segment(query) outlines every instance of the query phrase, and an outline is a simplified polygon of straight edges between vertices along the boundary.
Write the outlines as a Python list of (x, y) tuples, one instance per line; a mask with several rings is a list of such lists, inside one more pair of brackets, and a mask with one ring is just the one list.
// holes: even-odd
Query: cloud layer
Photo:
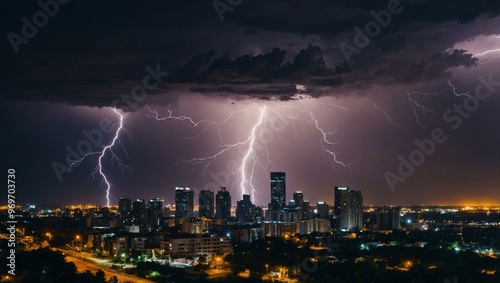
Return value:
[[(109, 106), (120, 94), (129, 92), (145, 75), (144, 67), (159, 64), (172, 74), (166, 82), (150, 93), (159, 95), (156, 99), (168, 103), (174, 101), (179, 94), (187, 92), (201, 93), (208, 96), (233, 96), (237, 99), (251, 98), (289, 100), (296, 94), (295, 84), (305, 85), (309, 95), (316, 97), (346, 93), (337, 89), (362, 89), (374, 84), (413, 84), (443, 79), (451, 67), (471, 67), (477, 62), (467, 51), (450, 49), (457, 41), (494, 31), (466, 29), (482, 21), (491, 21), (500, 12), (500, 3), (488, 1), (401, 1), (402, 13), (392, 16), (390, 23), (348, 63), (340, 47), (341, 42), (354, 42), (356, 26), (361, 29), (374, 18), (369, 12), (387, 9), (389, 1), (315, 1), (311, 2), (270, 0), (265, 2), (245, 1), (231, 12), (226, 12), (224, 22), (220, 22), (211, 2), (190, 4), (149, 1), (142, 2), (122, 1), (119, 5), (94, 1), (76, 2), (61, 6), (58, 14), (28, 43), (19, 45), (20, 52), (15, 56), (8, 41), (4, 41), (2, 46), (5, 64), (0, 74), (4, 79), (4, 96), (9, 99), (60, 102), (76, 105)], [(2, 31), (21, 34), (23, 16), (29, 19), (40, 7), (34, 4), (27, 8), (11, 2), (12, 11)], [(463, 28), (463, 35), (442, 36)]]

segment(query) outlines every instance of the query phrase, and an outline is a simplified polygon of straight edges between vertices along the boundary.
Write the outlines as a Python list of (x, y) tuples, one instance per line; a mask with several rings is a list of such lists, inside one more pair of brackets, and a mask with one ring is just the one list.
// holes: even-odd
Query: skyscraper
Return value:
[(144, 200), (145, 199), (138, 199), (133, 202), (132, 213), (134, 218), (133, 221), (136, 225), (145, 226), (146, 224), (146, 204)]
[(201, 190), (199, 196), (199, 217), (212, 218), (214, 217), (214, 192), (213, 192), (209, 190)]
[(278, 211), (282, 209), (286, 206), (286, 172), (270, 172), (270, 185), (271, 197), (271, 201), (269, 209), (271, 211)]
[(295, 205), (298, 207), (301, 207), (303, 203), (304, 199), (303, 200), (303, 195), (302, 191), (297, 191), (293, 193), (293, 200), (295, 201)]
[(194, 209), (194, 192), (192, 191), (188, 188), (176, 187), (175, 190), (175, 202), (176, 208), (175, 217), (179, 217), (186, 218), (192, 217)]
[(310, 217), (310, 204), (308, 200), (304, 200), (303, 202), (302, 209), (302, 219), (309, 219)]
[(324, 202), (317, 202), (316, 209), (317, 210), (316, 213), (318, 218), (323, 219), (329, 219), (329, 205)]
[(132, 205), (132, 203), (130, 199), (126, 198), (120, 198), (118, 202), (118, 212), (121, 214), (126, 214), (126, 213), (131, 211)]
[(304, 201), (303, 195), (302, 191), (298, 191), (293, 194), (293, 198), (295, 202), (296, 208), (297, 206), (298, 218), (301, 219), (308, 219), (309, 217), (309, 204), (307, 201), (307, 205)]
[(224, 221), (228, 220), (231, 216), (231, 211), (230, 213), (231, 205), (231, 198), (230, 194), (226, 189), (225, 187), (221, 187), (221, 190), (218, 191), (216, 195), (216, 217), (217, 219), (221, 219)]
[(237, 207), (236, 216), (240, 224), (243, 224), (247, 222), (253, 222), (255, 218), (256, 215), (255, 206), (251, 201), (250, 199), (250, 195), (243, 194), (243, 200), (237, 201)]
[(345, 230), (357, 230), (362, 228), (363, 224), (363, 200), (362, 196), (361, 191), (352, 191), (345, 187), (335, 187), (334, 193), (335, 197), (334, 204), (335, 202), (334, 213), (336, 218), (340, 218), (339, 228)]
[(147, 207), (147, 221), (149, 226), (154, 227), (158, 227), (162, 225), (163, 219), (163, 203), (164, 203), (163, 199), (157, 198), (150, 200)]
[(340, 187), (336, 186), (334, 189), (334, 207), (333, 211), (334, 213), (334, 217), (336, 218), (340, 217), (341, 211), (341, 201), (340, 203), (341, 198), (342, 197), (340, 197), (342, 193), (347, 191), (349, 190), (348, 187)]

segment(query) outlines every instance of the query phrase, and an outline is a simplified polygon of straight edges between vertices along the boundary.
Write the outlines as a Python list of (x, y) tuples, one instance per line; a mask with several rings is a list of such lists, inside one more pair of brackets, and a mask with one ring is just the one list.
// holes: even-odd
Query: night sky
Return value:
[[(398, 2), (394, 0), (282, 1), (166, 1), (52, 1), (51, 16), (44, 18), (41, 6), (35, 1), (8, 1), (3, 3), (1, 54), (1, 65), (2, 169), (16, 169), (18, 203), (56, 204), (89, 203), (106, 204), (106, 186), (99, 172), (91, 176), (99, 160), (99, 154), (90, 155), (69, 172), (55, 174), (54, 163), (66, 167), (68, 151), (90, 141), (85, 132), (102, 134), (102, 145), (92, 149), (94, 153), (113, 142), (120, 116), (111, 109), (117, 107), (124, 118), (119, 138), (102, 158), (102, 169), (111, 184), (111, 203), (116, 204), (119, 197), (146, 198), (160, 197), (173, 204), (174, 187), (217, 190), (222, 184), (232, 192), (233, 205), (245, 193), (251, 193), (257, 205), (267, 205), (270, 199), (269, 171), (287, 172), (287, 200), (298, 190), (303, 190), (305, 199), (333, 204), (333, 187), (344, 185), (363, 192), (364, 204), (500, 205), (500, 1), (415, 0)], [(418, 163), (411, 172), (397, 173), (402, 159)], [(415, 141), (426, 141), (428, 154), (422, 152)], [(121, 161), (111, 158), (111, 150)]]

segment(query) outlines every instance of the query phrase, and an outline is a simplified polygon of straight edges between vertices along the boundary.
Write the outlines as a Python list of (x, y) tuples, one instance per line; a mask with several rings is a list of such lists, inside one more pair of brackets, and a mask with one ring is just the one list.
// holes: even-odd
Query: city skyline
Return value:
[[(190, 194), (190, 201), (193, 205), (187, 205), (188, 207), (184, 208), (185, 212), (179, 212), (179, 214), (192, 214), (194, 207), (200, 206), (200, 200), (202, 192), (210, 193), (214, 194), (220, 191), (226, 191), (227, 187), (221, 187), (216, 190), (201, 189), (189, 187), (179, 187), (177, 186), (168, 191), (175, 193), (171, 199), (165, 197), (161, 194), (153, 195), (149, 197), (145, 197), (139, 193), (132, 197), (129, 195), (125, 196), (121, 196), (117, 198), (113, 197), (110, 206), (116, 206), (121, 207), (120, 201), (124, 199), (131, 200), (141, 200), (143, 201), (161, 199), (165, 205), (175, 205), (178, 191), (183, 191)], [(304, 198), (304, 192), (307, 197), (307, 191), (299, 190), (289, 190), (282, 202), (286, 204), (290, 201), (296, 201), (297, 193), (303, 201), (307, 201), (307, 205), (323, 202), (333, 207), (335, 214), (335, 208), (337, 205), (335, 201), (337, 188), (349, 190), (350, 186), (337, 186), (329, 186), (328, 190), (331, 190), (331, 197), (314, 199), (308, 198)], [(465, 201), (461, 203), (375, 203), (365, 202), (365, 206), (456, 206), (465, 207), (469, 206), (474, 207), (493, 207), (500, 206), (500, 203), (485, 203), (470, 201)], [(107, 205), (97, 202), (80, 203), (76, 202), (60, 203), (43, 203), (31, 201), (24, 202), (18, 205), (27, 205), (31, 204), (44, 205), (61, 205), (66, 206), (71, 205), (94, 204), (98, 204), (104, 207)], [(236, 207), (238, 201), (243, 200), (244, 194), (239, 198), (234, 194), (231, 203), (231, 207)], [(273, 179), (277, 179), (276, 174), (286, 174), (286, 172), (270, 172), (272, 177), (274, 173), (275, 178), (271, 177), (271, 186), (273, 186)], [(268, 208), (271, 203), (254, 203), (256, 206)], [(214, 200), (214, 214), (216, 209)], [(230, 195), (232, 191), (227, 191)], [(362, 191), (360, 188), (356, 191)], [(271, 195), (273, 190), (271, 188)]]
[[(376, 204), (363, 201), (365, 207), (382, 207), (386, 206), (391, 207), (399, 206), (446, 207), (492, 207), (490, 208), (500, 207), (500, 204), (480, 204), (468, 202), (457, 204), (448, 204), (430, 203), (426, 204), (410, 203), (403, 204), (397, 203), (382, 203)], [(315, 207), (319, 203), (324, 203), (330, 206), (334, 215), (336, 206), (335, 197), (335, 189), (337, 186), (332, 187), (332, 193), (331, 198), (328, 198), (315, 200), (304, 198), (304, 194), (303, 191), (291, 191), (292, 197), (286, 200), (289, 206), (290, 202), (299, 203), (297, 200), (298, 194), (302, 200), (302, 203), (306, 203), (307, 206)], [(145, 197), (137, 194), (135, 197), (127, 196), (122, 196), (114, 200), (110, 203), (110, 207), (116, 207), (119, 212), (122, 206), (121, 202), (125, 200), (130, 201), (132, 206), (135, 201), (142, 201), (144, 202), (159, 199), (164, 202), (164, 207), (175, 207), (175, 197), (172, 199), (167, 199), (158, 195), (151, 197)], [(95, 203), (80, 203), (76, 202), (70, 203), (39, 203), (29, 202), (27, 203), (20, 203), (19, 206), (26, 207), (33, 205), (45, 207), (46, 206), (57, 206), (70, 207), (87, 206), (106, 207), (106, 205)], [(188, 187), (184, 187), (192, 192), (193, 192), (194, 208), (198, 213), (201, 208), (200, 202), (201, 192), (210, 193), (214, 195), (214, 215), (216, 210), (216, 193), (224, 190), (227, 188), (223, 187), (215, 191), (201, 189), (199, 192)], [(243, 200), (245, 196), (251, 197), (248, 195), (242, 195), (241, 198), (236, 198), (234, 195), (231, 199), (231, 208), (236, 208), (238, 201)], [(268, 209), (270, 203), (265, 204), (254, 204), (258, 207)], [(346, 185), (339, 188), (348, 188)], [(175, 190), (180, 187), (176, 187), (172, 189)], [(358, 191), (362, 193), (362, 190), (355, 190)], [(230, 195), (232, 194), (228, 191), (227, 191)]]
[[(215, 194), (220, 191), (231, 194), (230, 189), (229, 192), (225, 186), (215, 190), (193, 188), (188, 186), (184, 187), (176, 187), (166, 191), (175, 192), (173, 198), (167, 198), (160, 194), (145, 197), (139, 193), (132, 196), (128, 195), (113, 199), (109, 206), (116, 206), (121, 207), (120, 201), (126, 199), (130, 201), (135, 200), (150, 201), (158, 199), (165, 201), (164, 205), (175, 205), (178, 200), (179, 192), (189, 194), (183, 197), (186, 199), (182, 202), (187, 202), (186, 207), (180, 209), (184, 211), (175, 212), (176, 215), (193, 214), (194, 207), (201, 207), (200, 203), (203, 192), (212, 194), (213, 201), (213, 212), (215, 215), (216, 209), (215, 202), (216, 198)], [(271, 186), (270, 195), (277, 194), (276, 201), (279, 201), (279, 209), (282, 207), (281, 204), (285, 205), (292, 201), (296, 202), (299, 197), (303, 202), (306, 201), (308, 206), (317, 203), (323, 202), (329, 205), (333, 208), (335, 214), (339, 213), (336, 208), (337, 190), (349, 190), (350, 186), (343, 186), (333, 185), (327, 189), (332, 191), (330, 197), (314, 199), (307, 198), (307, 191), (299, 190), (289, 190), (287, 194), (284, 188), (285, 195), (285, 199), (280, 199), (281, 192), (277, 193), (273, 184), (286, 183), (285, 178), (286, 172), (269, 172), (271, 177)], [(464, 207), (469, 206), (479, 206), (491, 207), (500, 206), (500, 203), (477, 203), (470, 201), (466, 201), (462, 203), (373, 203), (365, 201), (365, 206), (410, 206), (414, 205), (421, 206), (460, 206)], [(80, 205), (85, 203), (38, 203), (30, 201), (20, 205), (30, 204), (45, 205)], [(238, 198), (238, 194), (233, 194), (230, 205), (235, 208), (238, 202), (244, 199), (245, 193)], [(253, 203), (258, 207), (264, 207), (268, 210), (272, 202), (267, 203)], [(362, 192), (362, 189), (355, 190)], [(204, 204), (208, 207), (208, 202)], [(105, 204), (99, 204), (105, 207)], [(208, 198), (205, 195), (204, 199)]]

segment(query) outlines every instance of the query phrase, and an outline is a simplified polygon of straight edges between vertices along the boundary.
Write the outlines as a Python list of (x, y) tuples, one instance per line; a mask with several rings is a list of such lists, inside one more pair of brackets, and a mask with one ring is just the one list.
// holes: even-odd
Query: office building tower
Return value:
[(308, 219), (309, 217), (309, 209), (310, 211), (309, 203), (306, 204), (304, 201), (303, 195), (302, 191), (298, 191), (293, 194), (293, 199), (295, 202), (296, 208), (297, 206), (298, 219)]
[(214, 217), (214, 192), (213, 192), (209, 190), (201, 190), (199, 196), (199, 217), (212, 218)]
[(270, 172), (270, 183), (271, 197), (271, 201), (269, 209), (271, 211), (278, 211), (282, 209), (286, 206), (286, 172)]
[(295, 203), (295, 204), (297, 207), (301, 207), (303, 203), (304, 199), (303, 200), (303, 195), (302, 191), (298, 191), (293, 193), (293, 199)]
[(302, 218), (300, 219), (309, 219), (310, 217), (310, 210), (311, 210), (309, 201), (308, 200), (304, 200), (302, 206)]
[(150, 227), (158, 227), (162, 225), (164, 215), (163, 212), (163, 203), (164, 203), (163, 199), (157, 198), (149, 200), (149, 202), (147, 208), (147, 222)]
[(334, 204), (335, 204), (334, 211), (335, 216), (338, 220), (338, 228), (345, 230), (360, 230), (363, 226), (363, 201), (361, 191), (352, 191), (345, 187), (335, 187), (334, 193), (335, 197)]
[(126, 214), (131, 211), (132, 207), (132, 203), (130, 199), (126, 198), (120, 198), (118, 202), (118, 212), (123, 215), (124, 214)]
[(194, 192), (187, 188), (180, 187), (176, 187), (175, 190), (175, 202), (176, 208), (175, 217), (184, 218), (186, 218), (193, 217), (194, 205)]
[(145, 199), (138, 199), (133, 202), (132, 211), (133, 219), (133, 223), (137, 225), (144, 226), (146, 225), (147, 214), (146, 208), (146, 204), (144, 200)]
[(236, 216), (238, 220), (239, 223), (242, 224), (249, 222), (254, 222), (255, 216), (256, 218), (256, 208), (254, 204), (253, 205), (250, 199), (250, 195), (243, 194), (243, 200), (237, 201), (237, 207)]
[(322, 219), (329, 219), (329, 205), (324, 202), (317, 202), (316, 209), (316, 217)]
[(216, 218), (225, 221), (231, 218), (231, 198), (230, 194), (226, 189), (225, 187), (221, 187), (221, 190), (218, 191), (216, 195)]
[(333, 211), (334, 215), (334, 218), (336, 218), (340, 217), (341, 211), (341, 201), (340, 203), (341, 198), (341, 194), (348, 191), (349, 190), (348, 187), (340, 187), (336, 186), (334, 189), (334, 207)]

